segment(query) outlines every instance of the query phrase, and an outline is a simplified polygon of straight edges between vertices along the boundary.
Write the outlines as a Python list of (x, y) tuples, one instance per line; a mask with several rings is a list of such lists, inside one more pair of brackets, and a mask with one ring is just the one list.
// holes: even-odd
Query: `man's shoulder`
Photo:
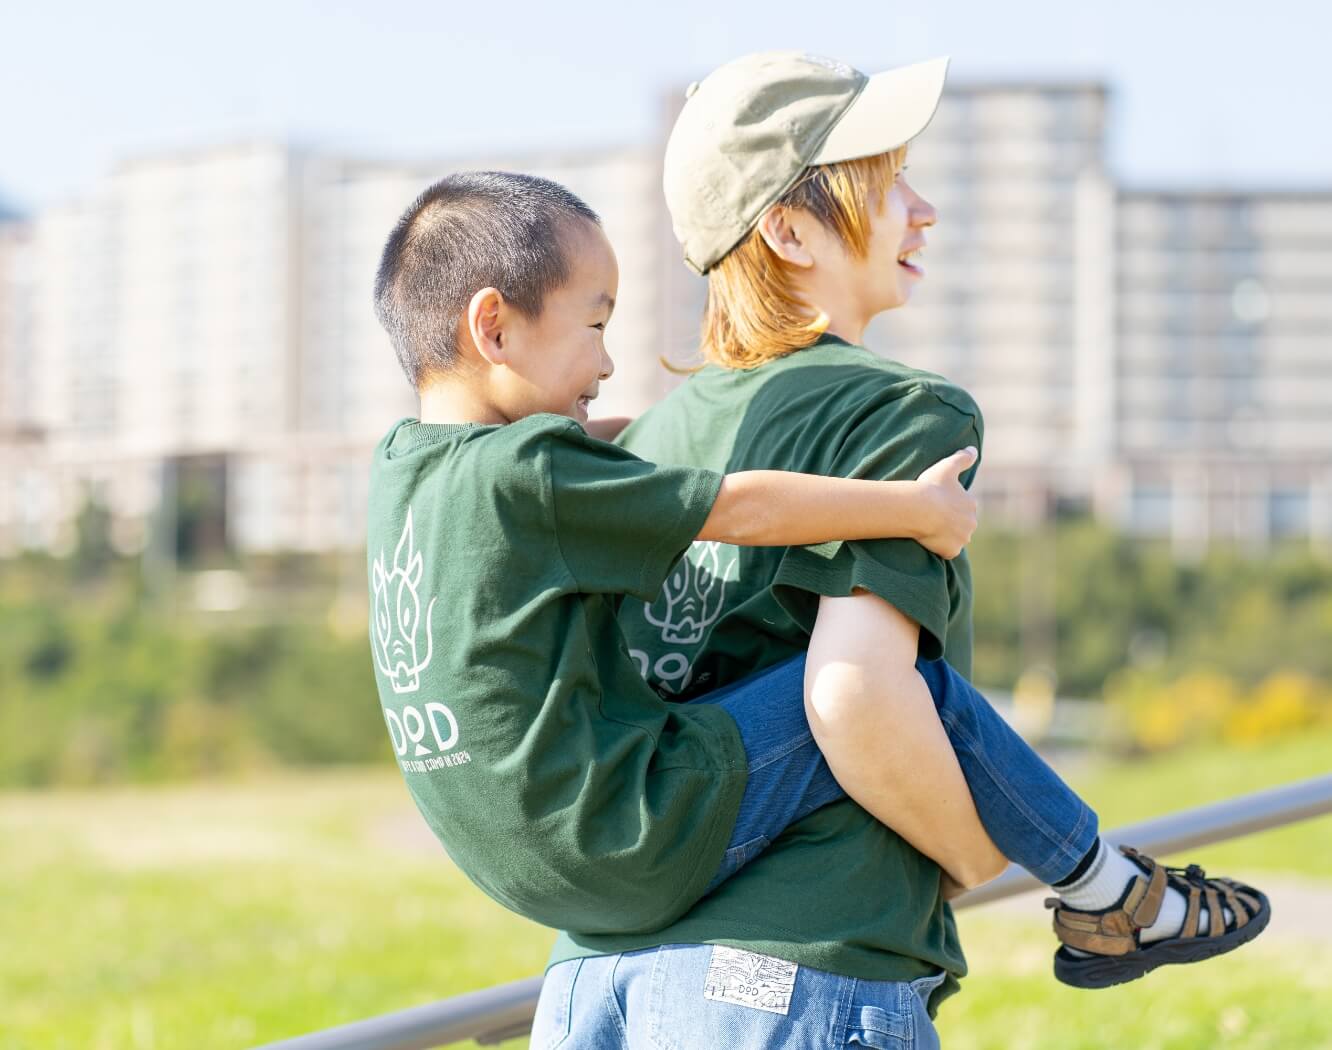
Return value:
[(706, 365), (644, 415), (663, 415), (679, 409), (694, 408), (697, 401), (717, 402), (750, 398), (771, 389), (817, 393), (821, 400), (833, 395), (854, 398), (870, 396), (886, 401), (912, 397), (923, 402), (934, 400), (964, 413), (979, 415), (977, 403), (960, 385), (943, 376), (875, 353), (864, 347), (840, 342), (810, 347), (749, 370), (732, 370), (713, 365)]
[[(914, 410), (950, 409), (979, 418), (979, 407), (969, 393), (958, 384), (939, 374), (909, 365), (860, 346), (827, 347), (829, 352), (823, 362), (811, 360), (807, 367), (833, 366), (822, 385), (829, 392), (835, 391), (849, 397), (871, 398), (886, 407), (898, 401), (909, 403)], [(801, 378), (809, 380), (808, 374), (801, 372)]]
[(946, 444), (960, 433), (982, 435), (984, 425), (978, 404), (961, 386), (938, 374), (910, 366), (850, 344), (838, 343), (808, 348), (750, 370), (730, 370), (707, 365), (638, 418), (622, 435), (619, 443), (640, 455), (683, 462), (709, 462), (718, 454), (733, 467), (732, 448), (763, 461), (781, 443), (798, 469), (818, 470), (818, 463), (807, 455), (810, 441), (829, 451), (849, 442), (856, 446), (904, 432)]
[(907, 425), (915, 431), (973, 429), (983, 432), (983, 417), (975, 400), (964, 388), (944, 376), (874, 353), (864, 347), (839, 344), (799, 352), (778, 363), (786, 365), (765, 377), (762, 394), (756, 394), (754, 401), (819, 420), (839, 418), (859, 431), (892, 430)]

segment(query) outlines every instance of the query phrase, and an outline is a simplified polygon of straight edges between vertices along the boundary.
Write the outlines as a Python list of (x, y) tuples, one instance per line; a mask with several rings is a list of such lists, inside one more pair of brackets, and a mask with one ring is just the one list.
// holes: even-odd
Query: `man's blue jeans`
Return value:
[[(1099, 830), (1097, 816), (1056, 774), (965, 679), (944, 661), (918, 661), (916, 666), (926, 682), (969, 787), (982, 822), (999, 851), (1048, 885), (1067, 877), (1093, 845)], [(739, 729), (749, 764), (749, 778), (729, 846), (713, 886), (734, 874), (790, 825), (819, 807), (845, 797), (813, 740), (804, 709), (804, 654), (692, 701), (719, 705), (731, 714)]]
[[(747, 954), (738, 965), (765, 968), (789, 980), (783, 1012), (717, 995), (717, 949), (707, 944), (670, 944), (641, 951), (566, 961), (551, 968), (545, 978), (532, 1033), (533, 1050), (574, 1047), (584, 1050), (637, 1050), (641, 1048), (756, 1050), (773, 1046), (809, 1048), (878, 1047), (899, 1050), (938, 1050), (939, 1040), (926, 1008), (932, 991), (946, 977), (942, 972), (910, 983), (864, 981)], [(987, 831), (1000, 851), (1048, 885), (1067, 876), (1096, 841), (1098, 819), (972, 687), (945, 662), (918, 662), (917, 667), (928, 685)], [(736, 872), (790, 824), (823, 805), (845, 797), (813, 741), (804, 710), (804, 654), (692, 702), (720, 704), (737, 722), (749, 763), (749, 778), (729, 847), (713, 886)]]
[[(665, 945), (641, 951), (566, 961), (551, 968), (545, 977), (531, 1036), (530, 1050), (766, 1050), (779, 1046), (791, 1050), (839, 1050), (871, 1047), (886, 1050), (939, 1050), (939, 1038), (926, 1007), (932, 991), (945, 979), (942, 973), (907, 982), (860, 980), (707, 945)], [(727, 975), (752, 971), (760, 975), (760, 989), (727, 989)]]

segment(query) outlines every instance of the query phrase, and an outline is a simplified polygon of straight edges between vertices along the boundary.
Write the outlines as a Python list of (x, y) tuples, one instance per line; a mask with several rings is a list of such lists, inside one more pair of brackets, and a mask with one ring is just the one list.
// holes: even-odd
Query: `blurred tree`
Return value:
[(110, 511), (91, 487), (85, 487), (82, 503), (75, 519), (76, 542), (70, 561), (71, 572), (77, 580), (87, 580), (102, 577), (116, 559), (116, 553), (111, 538), (112, 516)]
[[(0, 784), (46, 784), (218, 774), (275, 761), (297, 764), (390, 760), (364, 629), (329, 617), (339, 592), (338, 560), (310, 555), (275, 555), (247, 560), (243, 566), (255, 596), (243, 616), (222, 620), (142, 598), (156, 577), (129, 559), (103, 563), (95, 516), (88, 517), (88, 564), (101, 566), (95, 588), (82, 585), (67, 561), (28, 554), (0, 565)], [(1040, 567), (1054, 607), (1053, 666), (1057, 696), (1107, 696), (1138, 747), (1165, 747), (1201, 738), (1260, 739), (1332, 716), (1332, 565), (1305, 547), (1282, 547), (1263, 555), (1215, 549), (1196, 563), (1177, 564), (1164, 544), (1125, 537), (1083, 519), (1059, 520), (1034, 546), (1029, 538), (991, 528), (981, 530), (971, 550), (975, 584), (975, 680), (987, 689), (1011, 689), (1022, 677), (1045, 673), (1037, 649), (1023, 649), (1023, 573), (1048, 548), (1053, 568)], [(354, 587), (354, 568), (341, 588)]]

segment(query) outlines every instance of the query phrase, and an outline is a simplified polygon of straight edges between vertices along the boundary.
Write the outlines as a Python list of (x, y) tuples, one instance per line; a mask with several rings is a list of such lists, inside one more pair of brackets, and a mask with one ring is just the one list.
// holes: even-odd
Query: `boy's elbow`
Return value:
[(737, 546), (760, 546), (789, 545), (781, 541), (789, 538), (789, 527), (781, 529), (783, 518), (774, 508), (773, 500), (761, 481), (760, 472), (743, 471), (725, 476), (711, 512), (697, 538), (701, 540), (714, 540)]

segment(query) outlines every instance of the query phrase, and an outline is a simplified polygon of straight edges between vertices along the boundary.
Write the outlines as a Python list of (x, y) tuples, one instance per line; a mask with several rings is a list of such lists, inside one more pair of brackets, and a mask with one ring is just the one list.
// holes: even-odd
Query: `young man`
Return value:
[[(994, 873), (995, 847), (1058, 889), (1056, 976), (1086, 988), (1137, 978), (1162, 963), (1198, 960), (1250, 940), (1268, 921), (1268, 902), (1255, 890), (1110, 849), (1099, 839), (1094, 815), (947, 665), (969, 672), (971, 581), (965, 557), (944, 563), (910, 542), (878, 541), (780, 550), (697, 545), (655, 601), (624, 603), (619, 617), (644, 673), (665, 695), (692, 694), (808, 650), (806, 693), (811, 726), (834, 773), (855, 799), (827, 806), (790, 828), (743, 870), (666, 929), (630, 938), (568, 933), (556, 947), (534, 1033), (534, 1045), (549, 1045), (561, 1029), (577, 1047), (937, 1046), (930, 1015), (966, 969), (945, 897)], [(981, 412), (966, 393), (943, 379), (881, 359), (856, 345), (873, 315), (904, 304), (923, 272), (912, 260), (936, 214), (901, 178), (902, 146), (924, 128), (940, 99), (945, 64), (942, 60), (868, 78), (841, 64), (786, 52), (738, 59), (693, 90), (667, 146), (664, 179), (668, 204), (689, 265), (710, 277), (703, 343), (708, 366), (625, 431), (623, 445), (656, 461), (701, 466), (775, 467), (851, 477), (909, 477), (942, 448), (982, 442)], [(985, 827), (969, 820), (968, 788)]]

